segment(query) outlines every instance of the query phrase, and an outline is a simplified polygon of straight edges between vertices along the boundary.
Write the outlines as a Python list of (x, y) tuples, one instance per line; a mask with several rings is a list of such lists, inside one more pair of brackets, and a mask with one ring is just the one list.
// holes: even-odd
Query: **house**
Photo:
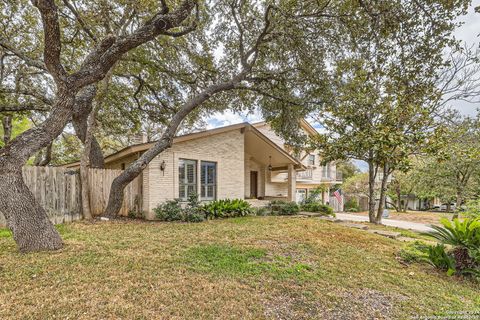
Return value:
[[(309, 191), (321, 185), (332, 185), (338, 182), (334, 163), (322, 167), (318, 154), (303, 152), (296, 158), (289, 151), (283, 140), (275, 134), (266, 122), (252, 124), (242, 123), (184, 135), (175, 137), (171, 148), (167, 149), (150, 162), (139, 178), (135, 182), (140, 184), (142, 209), (147, 219), (154, 219), (153, 209), (160, 203), (176, 198), (187, 200), (187, 196), (193, 192), (198, 194), (201, 201), (229, 198), (254, 199), (264, 200), (271, 199), (284, 199), (292, 201), (300, 201), (307, 196)], [(153, 142), (140, 141), (140, 143), (129, 146), (105, 158), (106, 169), (124, 169), (152, 146)], [(301, 127), (306, 134), (314, 135), (318, 132), (306, 122), (302, 120)], [(67, 167), (78, 167), (78, 163), (67, 165)], [(322, 198), (329, 199), (328, 190)]]

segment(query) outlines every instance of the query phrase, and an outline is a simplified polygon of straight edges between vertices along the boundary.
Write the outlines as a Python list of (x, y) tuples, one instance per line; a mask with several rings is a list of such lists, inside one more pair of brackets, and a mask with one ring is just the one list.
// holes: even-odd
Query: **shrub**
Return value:
[(478, 199), (476, 200), (472, 200), (467, 202), (466, 206), (466, 210), (462, 213), (464, 216), (469, 218), (476, 219), (480, 218), (480, 200)]
[[(445, 218), (441, 220), (442, 226), (432, 226), (433, 231), (426, 233), (437, 240), (442, 244), (428, 247), (428, 261), (434, 266), (441, 269), (446, 270), (450, 276), (455, 273), (474, 276), (480, 278), (480, 220), (466, 218), (463, 222), (456, 219), (452, 222)], [(445, 243), (454, 247), (449, 252), (445, 248)]]
[(334, 211), (333, 213), (333, 208), (327, 205), (317, 202), (311, 202), (313, 203), (303, 204), (302, 206), (302, 210), (309, 212), (313, 212), (320, 213), (327, 216), (335, 216)]
[(443, 217), (440, 221), (443, 226), (438, 226), (432, 225), (433, 231), (426, 233), (442, 243), (455, 246), (476, 247), (480, 247), (480, 219), (472, 219), (466, 218), (463, 222), (455, 218), (453, 222)]
[(452, 275), (456, 272), (455, 261), (454, 257), (447, 252), (444, 244), (438, 244), (434, 246), (429, 246), (427, 249), (427, 261), (435, 267), (443, 270), (447, 270), (447, 275)]
[(347, 200), (344, 205), (344, 210), (347, 212), (359, 212), (359, 204), (357, 199), (355, 198), (351, 198)]
[(297, 214), (300, 210), (299, 206), (294, 202), (292, 202), (281, 200), (272, 200), (269, 204), (269, 208), (272, 214), (277, 215), (293, 215)]
[(183, 212), (183, 219), (181, 220), (188, 222), (201, 222), (205, 220), (205, 214), (199, 200), (198, 199), (198, 195), (194, 194), (191, 194), (188, 198), (188, 202)]
[(319, 202), (322, 192), (324, 191), (323, 188), (319, 187), (309, 191), (308, 196), (307, 198), (303, 200), (302, 204), (306, 204)]
[(132, 219), (145, 219), (145, 212), (143, 211), (137, 212), (139, 211), (137, 211), (132, 210), (128, 212), (128, 217)]
[(254, 211), (255, 215), (258, 216), (265, 216), (269, 215), (269, 210), (267, 208), (263, 207), (258, 207), (260, 208), (255, 208)]
[(155, 208), (153, 210), (155, 213), (157, 218), (162, 221), (177, 221), (182, 220), (183, 216), (183, 211), (181, 207), (179, 199), (174, 199), (176, 200), (171, 200), (167, 201), (164, 203), (159, 205)]
[(221, 200), (216, 200), (206, 204), (202, 208), (203, 212), (207, 218), (217, 218), (236, 217), (240, 217), (248, 215), (253, 213), (253, 210), (250, 204), (246, 201), (242, 199), (223, 199)]

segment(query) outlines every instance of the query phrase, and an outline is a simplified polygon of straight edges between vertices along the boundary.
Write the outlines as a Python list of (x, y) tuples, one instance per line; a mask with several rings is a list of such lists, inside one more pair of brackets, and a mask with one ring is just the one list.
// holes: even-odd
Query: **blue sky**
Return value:
[[(480, 0), (474, 0), (467, 14), (458, 20), (464, 24), (455, 31), (455, 37), (460, 40), (464, 41), (468, 45), (478, 44), (478, 36), (480, 32), (480, 14), (475, 13), (473, 9), (477, 6), (480, 6)], [(227, 111), (222, 113), (218, 112), (207, 119), (207, 127), (208, 129), (244, 122), (257, 122), (263, 120), (261, 114), (257, 112), (251, 113), (244, 112), (242, 113), (235, 113), (231, 111)], [(476, 114), (476, 110), (479, 105), (467, 103), (469, 102), (458, 101), (452, 103), (452, 107), (458, 110), (465, 115), (472, 115)], [(366, 162), (356, 161), (356, 165), (363, 171), (367, 170)], [(319, 124), (311, 123), (315, 128), (319, 129), (321, 128)]]

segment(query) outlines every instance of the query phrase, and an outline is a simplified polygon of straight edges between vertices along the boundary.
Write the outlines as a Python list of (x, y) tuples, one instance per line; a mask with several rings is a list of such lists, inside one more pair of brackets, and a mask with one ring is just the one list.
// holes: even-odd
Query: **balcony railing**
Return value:
[(301, 171), (297, 172), (297, 179), (302, 180), (312, 180), (313, 176), (313, 170), (312, 168), (308, 168), (304, 171)]
[(343, 173), (339, 171), (337, 171), (336, 174), (336, 181), (343, 181)]

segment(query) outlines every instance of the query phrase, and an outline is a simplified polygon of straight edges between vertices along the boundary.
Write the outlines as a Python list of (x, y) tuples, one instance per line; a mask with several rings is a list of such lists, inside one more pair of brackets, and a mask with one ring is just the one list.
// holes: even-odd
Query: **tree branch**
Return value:
[(51, 107), (32, 104), (27, 104), (25, 105), (0, 105), (0, 113), (9, 112), (34, 111), (47, 111), (51, 109), (49, 108)]
[(6, 39), (0, 38), (0, 46), (9, 51), (22, 60), (28, 65), (42, 70), (47, 71), (46, 65), (43, 61), (37, 60), (30, 57), (26, 54), (17, 49), (14, 45), (10, 44)]
[(95, 42), (97, 42), (97, 38), (96, 37), (93, 33), (87, 26), (85, 22), (83, 20), (79, 13), (73, 5), (67, 0), (63, 0), (63, 2), (68, 9), (70, 10), (77, 20), (81, 27), (88, 36)]
[(61, 35), (58, 17), (58, 10), (53, 0), (32, 0), (33, 5), (37, 7), (41, 14), (43, 24), (44, 36), (44, 61), (47, 69), (54, 79), (57, 84), (65, 84), (67, 80), (67, 74), (61, 62), (60, 56), (61, 54)]
[(159, 35), (167, 33), (170, 29), (178, 27), (188, 18), (192, 10), (197, 7), (197, 0), (184, 0), (180, 6), (175, 11), (164, 14), (161, 11), (130, 35), (116, 37), (112, 35), (105, 38), (95, 50), (88, 56), (78, 72), (72, 75), (70, 79), (75, 85), (77, 89), (87, 85), (101, 80), (115, 63), (127, 52), (153, 39)]

